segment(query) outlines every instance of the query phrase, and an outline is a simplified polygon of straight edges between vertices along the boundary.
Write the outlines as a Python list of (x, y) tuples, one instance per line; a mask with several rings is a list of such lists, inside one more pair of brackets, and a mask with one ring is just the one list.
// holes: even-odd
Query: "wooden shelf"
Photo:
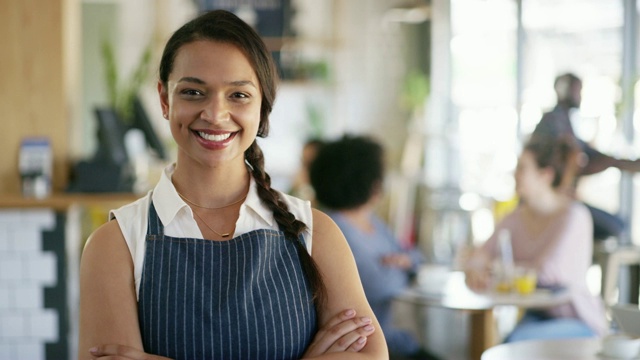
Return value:
[(112, 204), (116, 207), (132, 202), (143, 196), (138, 194), (128, 193), (56, 193), (46, 198), (40, 199), (30, 198), (26, 198), (19, 194), (0, 194), (0, 208), (51, 208), (64, 211), (74, 204), (85, 205), (103, 205), (107, 206)]

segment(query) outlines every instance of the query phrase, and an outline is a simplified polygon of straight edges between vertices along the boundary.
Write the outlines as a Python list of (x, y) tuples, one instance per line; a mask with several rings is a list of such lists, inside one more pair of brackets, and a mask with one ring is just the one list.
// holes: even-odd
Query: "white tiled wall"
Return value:
[(53, 252), (43, 250), (42, 232), (55, 228), (55, 214), (53, 210), (36, 209), (32, 210), (0, 210), (0, 359), (45, 360), (45, 343), (50, 342), (57, 342), (60, 336), (58, 329), (59, 313), (54, 309), (44, 309), (44, 288), (54, 286), (65, 279), (57, 279), (58, 258)]

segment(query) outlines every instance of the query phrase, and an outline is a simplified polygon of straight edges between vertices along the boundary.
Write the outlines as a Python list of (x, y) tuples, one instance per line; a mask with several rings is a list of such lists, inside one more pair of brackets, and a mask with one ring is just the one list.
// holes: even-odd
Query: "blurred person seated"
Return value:
[(543, 140), (531, 141), (526, 144), (519, 158), (515, 173), (516, 192), (520, 200), (518, 207), (497, 224), (494, 234), (480, 247), (473, 251), (464, 266), (467, 284), (472, 290), (480, 292), (496, 290), (495, 276), (496, 265), (501, 257), (501, 234), (510, 234), (512, 265), (531, 268), (537, 273), (538, 287), (565, 287), (570, 293), (570, 303), (546, 309), (527, 310), (512, 332), (506, 337), (505, 343), (529, 339), (581, 337), (602, 336), (607, 329), (604, 306), (600, 298), (591, 294), (586, 284), (586, 273), (592, 261), (593, 243), (592, 219), (586, 206), (572, 197), (569, 190), (579, 169), (578, 159), (579, 151), (574, 140), (565, 138), (557, 141)]
[(365, 136), (346, 135), (336, 141), (328, 142), (321, 148), (310, 168), (310, 178), (318, 203), (336, 223), (344, 234), (353, 253), (366, 296), (383, 330), (392, 359), (437, 359), (422, 348), (409, 332), (393, 327), (392, 301), (410, 285), (410, 277), (423, 261), (423, 255), (416, 249), (406, 250), (402, 248), (390, 229), (375, 212), (377, 203), (381, 199), (384, 174), (383, 148), (379, 143)]
[[(597, 150), (588, 143), (578, 138), (573, 130), (572, 119), (573, 112), (579, 108), (582, 102), (582, 80), (573, 73), (567, 73), (559, 76), (555, 79), (554, 88), (557, 98), (557, 104), (552, 110), (544, 114), (531, 135), (531, 141), (545, 140), (550, 141), (562, 138), (570, 138), (576, 141), (581, 150), (580, 162), (581, 168), (578, 175), (589, 175), (601, 172), (611, 167), (617, 168), (624, 171), (635, 172), (640, 171), (640, 160), (620, 159), (603, 153)], [(585, 204), (589, 210), (593, 219), (594, 239), (599, 240), (604, 240), (611, 236), (619, 237), (626, 227), (623, 218), (587, 204)]]
[(309, 168), (311, 163), (315, 158), (319, 150), (324, 143), (323, 140), (316, 138), (310, 138), (304, 143), (300, 160), (300, 166), (294, 177), (288, 193), (289, 194), (302, 199), (311, 201), (312, 205), (315, 206), (315, 193), (313, 188), (310, 183), (309, 176)]

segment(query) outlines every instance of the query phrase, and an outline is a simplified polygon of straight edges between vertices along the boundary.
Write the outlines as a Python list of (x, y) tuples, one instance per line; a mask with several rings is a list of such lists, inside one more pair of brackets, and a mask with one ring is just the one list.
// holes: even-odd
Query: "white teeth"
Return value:
[(205, 139), (211, 141), (217, 141), (217, 142), (226, 140), (227, 139), (231, 136), (231, 133), (222, 134), (218, 135), (214, 134), (209, 134), (202, 132), (198, 132), (199, 136), (200, 136)]

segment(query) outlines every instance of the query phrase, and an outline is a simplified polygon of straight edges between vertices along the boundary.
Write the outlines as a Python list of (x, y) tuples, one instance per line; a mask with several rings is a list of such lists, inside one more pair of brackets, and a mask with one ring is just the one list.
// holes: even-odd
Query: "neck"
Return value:
[(542, 216), (554, 214), (568, 203), (569, 197), (562, 193), (551, 189), (548, 191), (542, 192), (533, 197), (526, 199), (525, 203), (528, 209), (535, 214)]
[(250, 175), (243, 162), (242, 166), (226, 167), (184, 166), (177, 164), (171, 180), (179, 193), (186, 198), (204, 207), (214, 208), (226, 205), (246, 196), (249, 185)]
[(373, 227), (371, 220), (372, 209), (366, 205), (363, 205), (354, 209), (342, 210), (339, 211), (350, 223), (362, 231), (366, 232), (370, 232)]

